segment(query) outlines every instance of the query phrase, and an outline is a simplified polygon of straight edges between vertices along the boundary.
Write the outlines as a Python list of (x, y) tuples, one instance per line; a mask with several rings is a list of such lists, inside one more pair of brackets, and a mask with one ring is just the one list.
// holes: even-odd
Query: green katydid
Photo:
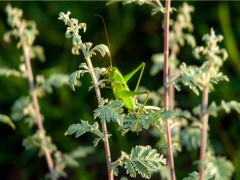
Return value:
[[(111, 87), (106, 86), (104, 87), (109, 88), (113, 90), (113, 93), (116, 99), (120, 100), (124, 103), (124, 107), (130, 111), (132, 112), (136, 112), (136, 108), (137, 108), (134, 98), (137, 94), (138, 95), (146, 94), (146, 98), (141, 108), (139, 108), (139, 113), (136, 125), (137, 126), (140, 117), (143, 112), (143, 111), (148, 99), (149, 93), (148, 91), (144, 91), (140, 92), (137, 91), (142, 77), (145, 66), (145, 63), (143, 62), (136, 68), (132, 71), (123, 77), (122, 73), (118, 70), (118, 68), (112, 66), (111, 54), (110, 52), (110, 65), (104, 73), (103, 71), (103, 75), (106, 75), (107, 78), (102, 80), (102, 82), (106, 82), (109, 83)], [(131, 91), (127, 84), (127, 83), (132, 77), (132, 76), (136, 74), (141, 69), (140, 74), (137, 83), (137, 84), (134, 91)], [(110, 49), (110, 45), (107, 32), (106, 26), (103, 18), (99, 15), (96, 16), (98, 16), (102, 19), (104, 26), (107, 39), (107, 41), (109, 49)]]

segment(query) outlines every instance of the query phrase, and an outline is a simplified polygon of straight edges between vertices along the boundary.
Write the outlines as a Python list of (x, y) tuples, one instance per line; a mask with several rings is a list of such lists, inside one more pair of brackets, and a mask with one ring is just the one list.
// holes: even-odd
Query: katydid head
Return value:
[(119, 71), (118, 68), (111, 66), (110, 66), (106, 69), (107, 70), (103, 72), (102, 75), (105, 75), (105, 79), (108, 79), (110, 83), (111, 82), (112, 82), (114, 78), (114, 77), (118, 72)]

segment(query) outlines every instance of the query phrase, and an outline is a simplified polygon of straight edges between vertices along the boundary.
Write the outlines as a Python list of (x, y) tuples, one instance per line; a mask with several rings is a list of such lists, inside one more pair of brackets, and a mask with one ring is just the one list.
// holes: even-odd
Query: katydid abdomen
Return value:
[(124, 104), (124, 107), (133, 112), (135, 111), (135, 106), (133, 98), (133, 96), (126, 95), (130, 92), (130, 90), (124, 79), (123, 75), (120, 72), (116, 67), (109, 67), (108, 72), (108, 79), (111, 83), (111, 88), (112, 86), (113, 93), (116, 98), (117, 99), (121, 100)]

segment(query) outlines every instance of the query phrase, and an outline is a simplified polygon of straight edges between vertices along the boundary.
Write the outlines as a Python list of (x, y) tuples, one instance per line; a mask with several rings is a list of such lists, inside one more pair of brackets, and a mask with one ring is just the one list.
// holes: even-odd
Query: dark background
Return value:
[[(107, 43), (102, 21), (93, 14), (101, 14), (105, 20), (111, 45), (111, 50), (113, 61), (113, 65), (118, 67), (124, 75), (144, 61), (147, 64), (141, 84), (151, 90), (157, 90), (162, 84), (162, 72), (152, 78), (149, 74), (152, 63), (150, 59), (152, 54), (163, 51), (163, 32), (162, 27), (163, 15), (159, 14), (151, 17), (149, 6), (138, 6), (134, 4), (123, 6), (119, 3), (111, 6), (105, 6), (105, 2), (89, 2), (85, 1), (79, 2), (29, 2), (11, 2), (12, 6), (23, 9), (25, 19), (30, 19), (36, 21), (39, 32), (35, 43), (45, 47), (46, 63), (33, 61), (33, 70), (35, 74), (43, 74), (47, 77), (55, 73), (71, 73), (77, 69), (79, 64), (84, 60), (82, 56), (72, 56), (71, 51), (71, 40), (65, 38), (66, 26), (58, 18), (59, 12), (71, 11), (71, 16), (87, 24), (87, 31), (82, 35), (83, 41), (90, 41), (94, 44)], [(240, 43), (240, 2), (202, 1), (189, 1), (188, 3), (195, 7), (195, 12), (191, 15), (194, 26), (194, 34), (198, 45), (203, 45), (201, 38), (204, 34), (208, 33), (213, 26), (217, 34), (224, 34), (224, 40), (221, 45), (227, 49), (230, 56), (222, 69), (229, 77), (230, 83), (223, 82), (215, 87), (215, 91), (210, 94), (210, 103), (213, 99), (219, 104), (222, 99), (226, 101), (234, 100), (239, 101), (240, 81), (239, 49)], [(44, 124), (49, 135), (51, 135), (54, 142), (62, 152), (68, 152), (80, 145), (86, 145), (91, 146), (94, 137), (90, 135), (85, 135), (81, 138), (65, 137), (64, 133), (70, 124), (77, 123), (81, 119), (93, 121), (92, 112), (97, 106), (94, 91), (88, 92), (91, 78), (87, 75), (81, 79), (83, 85), (74, 92), (67, 86), (59, 89), (55, 89), (53, 95), (48, 95), (40, 100), (41, 111), (45, 118)], [(45, 158), (38, 158), (36, 151), (26, 151), (22, 145), (22, 139), (34, 132), (35, 128), (31, 130), (23, 122), (19, 122), (15, 131), (0, 123), (0, 179), (19, 179), (42, 179), (47, 171)], [(220, 113), (218, 118), (210, 118), (210, 139), (216, 154), (225, 156), (234, 163), (236, 169), (234, 179), (240, 179), (240, 144), (239, 139), (240, 119), (236, 111), (229, 114)], [(79, 160), (79, 167), (74, 169), (67, 169), (68, 179), (106, 179), (106, 165), (103, 145), (101, 142), (95, 152), (87, 157)], [(10, 115), (11, 107), (15, 99), (28, 93), (28, 85), (25, 79), (0, 77), (0, 113)], [(121, 150), (129, 152), (132, 147), (137, 144), (151, 144), (153, 147), (157, 140), (150, 137), (146, 138), (130, 133), (124, 138), (120, 135), (115, 124), (109, 124), (109, 133), (113, 135), (110, 140), (113, 161), (119, 156)], [(6, 15), (4, 9), (8, 2), (0, 2), (0, 66), (14, 68), (18, 67), (20, 51), (16, 49), (15, 43), (6, 44), (3, 40), (3, 35), (9, 28), (6, 22)], [(176, 174), (179, 180), (197, 168), (191, 162), (198, 160), (198, 151), (188, 152), (184, 149), (175, 159)], [(175, 93), (179, 108), (190, 109), (202, 101), (185, 87), (182, 93)], [(179, 58), (188, 64), (195, 64), (200, 63), (192, 57), (192, 49), (186, 45), (181, 51)], [(94, 66), (109, 67), (109, 59), (98, 56), (93, 62)], [(103, 96), (112, 98), (111, 91), (103, 89)], [(183, 3), (175, 0), (171, 5), (177, 8)], [(135, 81), (130, 81), (130, 87), (134, 88)], [(171, 17), (175, 17), (175, 12)]]

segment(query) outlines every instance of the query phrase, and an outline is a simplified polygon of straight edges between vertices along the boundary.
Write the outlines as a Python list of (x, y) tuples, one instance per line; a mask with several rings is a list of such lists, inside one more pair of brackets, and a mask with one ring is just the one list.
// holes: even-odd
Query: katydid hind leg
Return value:
[[(145, 99), (143, 104), (142, 105), (139, 109), (138, 117), (136, 122), (135, 126), (137, 129), (139, 122), (140, 118), (144, 110), (145, 105), (146, 106), (149, 96), (149, 92), (147, 91), (145, 91), (146, 96), (147, 95)], [(138, 133), (138, 128), (137, 131)]]
[(124, 97), (122, 98), (127, 97), (133, 97), (133, 96), (146, 94), (146, 95), (150, 93), (147, 91), (138, 92), (132, 91), (121, 91), (117, 94), (119, 94), (119, 97)]
[(124, 77), (125, 82), (127, 83), (129, 79), (130, 80), (131, 79), (134, 74), (136, 74), (141, 68), (141, 71), (138, 79), (137, 84), (134, 91), (137, 92), (139, 86), (143, 73), (145, 67), (145, 63), (143, 61), (139, 66), (132, 71), (126, 75)]
[(135, 126), (137, 130), (138, 133), (138, 129), (137, 129), (139, 122), (141, 116), (144, 110), (145, 105), (146, 106), (149, 96), (149, 92), (147, 91), (140, 92), (128, 91), (122, 91), (120, 92), (119, 93), (119, 97), (129, 97), (139, 95), (146, 94), (146, 98), (145, 98), (144, 102), (139, 109), (138, 114), (138, 115)]

